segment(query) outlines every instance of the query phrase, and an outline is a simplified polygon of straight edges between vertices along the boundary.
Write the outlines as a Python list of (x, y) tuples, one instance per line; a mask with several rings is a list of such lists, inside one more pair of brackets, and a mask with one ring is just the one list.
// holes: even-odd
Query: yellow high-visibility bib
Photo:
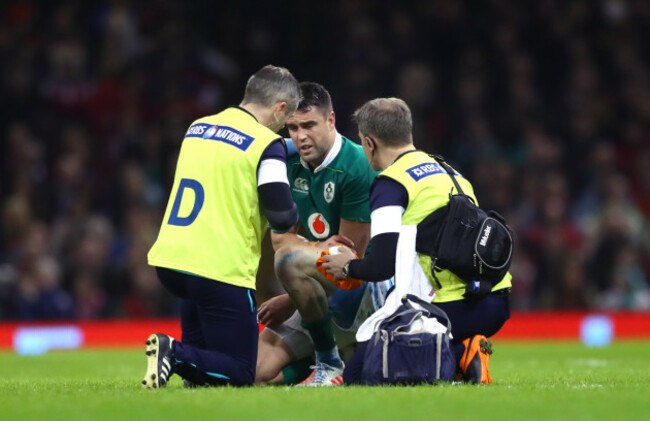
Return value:
[[(404, 154), (378, 176), (381, 177), (389, 177), (404, 186), (408, 194), (409, 203), (402, 217), (402, 225), (416, 225), (434, 211), (448, 204), (450, 193), (456, 194), (458, 193), (450, 177), (441, 165), (426, 153), (419, 151), (412, 151)], [(440, 286), (436, 285), (431, 274), (431, 257), (419, 253), (419, 262), (437, 293), (433, 302), (445, 302), (463, 299), (463, 295), (466, 283), (447, 269), (436, 273)], [(465, 194), (473, 198), (477, 202), (473, 188), (469, 182), (458, 173), (454, 176)], [(493, 287), (493, 291), (511, 287), (511, 276), (508, 272), (501, 281)]]
[(254, 289), (257, 270), (261, 254), (261, 244), (268, 222), (260, 209), (257, 191), (257, 169), (262, 154), (270, 143), (281, 137), (256, 121), (253, 116), (241, 108), (228, 108), (221, 113), (196, 120), (189, 128), (183, 141), (178, 161), (172, 190), (158, 237), (148, 255), (148, 261), (150, 265), (186, 272), (233, 285)]

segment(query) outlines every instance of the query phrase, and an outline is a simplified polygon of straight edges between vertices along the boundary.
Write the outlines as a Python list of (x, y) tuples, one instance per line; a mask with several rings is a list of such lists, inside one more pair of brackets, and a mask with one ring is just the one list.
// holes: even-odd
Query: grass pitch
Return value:
[(183, 389), (181, 380), (175, 375), (166, 389), (142, 390), (140, 383), (146, 367), (145, 349), (54, 352), (41, 356), (19, 356), (9, 353), (0, 353), (0, 420), (151, 420), (283, 420), (328, 421), (351, 420), (359, 421), (462, 420), (632, 420), (650, 420), (650, 342), (617, 343), (605, 348), (588, 348), (576, 343), (497, 343), (489, 365), (494, 384), (490, 386), (455, 385), (408, 387), (350, 387), (318, 389), (280, 387)]

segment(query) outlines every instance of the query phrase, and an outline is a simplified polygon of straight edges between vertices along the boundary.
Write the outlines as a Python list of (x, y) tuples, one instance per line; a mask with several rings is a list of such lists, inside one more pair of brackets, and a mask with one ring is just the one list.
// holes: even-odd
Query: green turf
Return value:
[(55, 352), (42, 356), (19, 356), (0, 352), (0, 420), (156, 420), (280, 420), (329, 421), (348, 420), (363, 421), (386, 420), (396, 421), (425, 420), (595, 420), (650, 420), (650, 342), (629, 342), (602, 348), (587, 348), (575, 343), (497, 343), (490, 364), (494, 385), (487, 387), (464, 385), (450, 385), (430, 387), (389, 387), (379, 388), (359, 387), (308, 389), (282, 387), (183, 389), (179, 377), (174, 377), (166, 389), (144, 391), (139, 384), (145, 368), (145, 357), (142, 350)]

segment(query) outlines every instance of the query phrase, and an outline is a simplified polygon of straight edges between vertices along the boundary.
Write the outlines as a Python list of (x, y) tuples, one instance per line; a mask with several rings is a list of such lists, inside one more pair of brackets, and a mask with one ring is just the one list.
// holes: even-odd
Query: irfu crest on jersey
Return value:
[(324, 189), (324, 198), (326, 202), (331, 203), (334, 197), (335, 189), (335, 183), (330, 181), (325, 184)]

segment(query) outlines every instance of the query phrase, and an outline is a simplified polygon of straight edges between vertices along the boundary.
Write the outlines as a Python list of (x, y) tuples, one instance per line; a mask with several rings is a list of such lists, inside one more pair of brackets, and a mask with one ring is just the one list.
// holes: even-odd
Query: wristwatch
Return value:
[(342, 268), (342, 273), (345, 279), (349, 278), (349, 269), (350, 261), (348, 261)]

